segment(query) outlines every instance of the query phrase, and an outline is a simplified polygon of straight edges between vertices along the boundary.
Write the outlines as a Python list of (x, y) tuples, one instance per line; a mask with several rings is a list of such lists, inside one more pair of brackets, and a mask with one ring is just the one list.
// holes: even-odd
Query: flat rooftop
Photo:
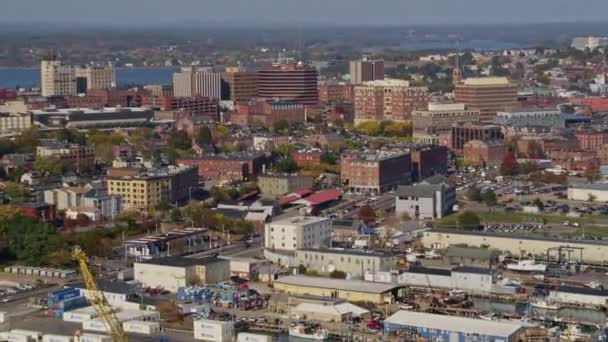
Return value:
[(65, 114), (72, 114), (81, 113), (88, 114), (111, 113), (117, 113), (140, 112), (144, 112), (151, 111), (151, 109), (143, 107), (105, 107), (103, 108), (69, 108), (53, 109), (31, 110), (32, 114), (40, 115)]
[(480, 77), (476, 78), (468, 78), (463, 80), (463, 84), (465, 85), (476, 86), (485, 86), (504, 85), (508, 85), (510, 84), (509, 80), (505, 77)]
[(507, 338), (523, 329), (523, 324), (507, 322), (489, 321), (478, 319), (425, 313), (409, 311), (399, 311), (386, 319), (385, 323), (407, 326), (423, 327), (429, 329), (434, 329), (443, 331), (458, 332), (468, 334), (477, 334), (491, 336), (497, 336)]
[(170, 257), (154, 259), (141, 262), (139, 263), (146, 264), (156, 265), (163, 266), (182, 267), (197, 266), (203, 266), (212, 264), (220, 262), (228, 262), (228, 260), (222, 259), (215, 257), (209, 257), (200, 259), (194, 258), (189, 258), (177, 256), (175, 257)]
[(391, 255), (384, 253), (372, 251), (367, 252), (367, 251), (358, 250), (354, 249), (314, 249), (309, 248), (305, 249), (298, 249), (298, 251), (308, 252), (315, 253), (335, 254), (344, 255), (365, 256), (376, 257), (391, 257)]
[(276, 284), (283, 284), (303, 287), (326, 288), (347, 291), (367, 293), (380, 294), (385, 293), (401, 286), (397, 285), (382, 283), (370, 282), (358, 280), (353, 280), (337, 279), (321, 277), (312, 277), (300, 275), (293, 275), (280, 278), (275, 281)]
[(297, 216), (289, 218), (273, 221), (272, 220), (271, 225), (304, 225), (309, 224), (326, 221), (330, 221), (330, 219), (325, 217), (307, 216)]
[(608, 246), (608, 241), (604, 240), (573, 240), (561, 238), (544, 237), (540, 237), (521, 235), (476, 231), (468, 231), (453, 229), (443, 229), (434, 229), (426, 231), (425, 234), (431, 233), (436, 234), (444, 234), (478, 236), (485, 236), (521, 240), (544, 241), (562, 243), (569, 245), (593, 245)]

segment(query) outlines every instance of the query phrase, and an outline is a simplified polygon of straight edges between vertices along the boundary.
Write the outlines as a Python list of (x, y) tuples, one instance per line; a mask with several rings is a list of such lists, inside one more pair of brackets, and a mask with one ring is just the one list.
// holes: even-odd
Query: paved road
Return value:
[(45, 287), (12, 295), (13, 300), (7, 303), (0, 304), (0, 311), (8, 312), (13, 317), (22, 316), (27, 315), (40, 310), (40, 309), (30, 307), (26, 304), (29, 304), (30, 298), (47, 296), (49, 292), (59, 288), (61, 286), (53, 286), (51, 287)]
[(249, 248), (246, 247), (246, 243), (242, 241), (233, 242), (231, 245), (218, 248), (212, 249), (197, 253), (189, 255), (188, 257), (193, 258), (205, 258), (214, 255), (237, 256), (246, 256), (250, 254), (254, 255), (262, 249), (262, 238), (257, 238), (251, 243)]

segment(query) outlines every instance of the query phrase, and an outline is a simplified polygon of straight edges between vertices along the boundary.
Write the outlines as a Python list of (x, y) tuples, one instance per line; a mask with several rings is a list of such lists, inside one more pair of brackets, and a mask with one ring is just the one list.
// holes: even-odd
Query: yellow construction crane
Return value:
[(73, 251), (72, 255), (75, 260), (78, 261), (86, 288), (89, 293), (89, 299), (99, 317), (103, 322), (112, 337), (113, 342), (127, 342), (127, 337), (124, 332), (122, 325), (115, 315), (103, 293), (98, 290), (95, 280), (88, 267), (86, 255), (83, 250), (76, 246)]

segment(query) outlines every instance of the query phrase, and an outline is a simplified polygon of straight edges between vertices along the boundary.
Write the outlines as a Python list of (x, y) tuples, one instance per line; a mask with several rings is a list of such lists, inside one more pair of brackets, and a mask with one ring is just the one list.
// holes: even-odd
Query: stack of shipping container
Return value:
[(88, 305), (86, 298), (82, 296), (79, 290), (74, 288), (65, 288), (58, 290), (54, 291), (49, 294), (47, 303), (49, 316), (50, 315), (54, 317), (59, 318), (63, 317), (63, 313), (67, 311), (76, 309), (84, 307)]

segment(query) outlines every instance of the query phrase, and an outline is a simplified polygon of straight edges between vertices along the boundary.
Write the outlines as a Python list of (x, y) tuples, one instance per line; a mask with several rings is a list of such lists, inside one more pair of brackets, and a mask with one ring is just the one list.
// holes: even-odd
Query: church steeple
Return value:
[(459, 84), (461, 82), (462, 78), (462, 72), (460, 68), (459, 57), (460, 59), (459, 41), (457, 41), (457, 47), (455, 64), (456, 64), (454, 69), (453, 70), (452, 75), (453, 85)]

